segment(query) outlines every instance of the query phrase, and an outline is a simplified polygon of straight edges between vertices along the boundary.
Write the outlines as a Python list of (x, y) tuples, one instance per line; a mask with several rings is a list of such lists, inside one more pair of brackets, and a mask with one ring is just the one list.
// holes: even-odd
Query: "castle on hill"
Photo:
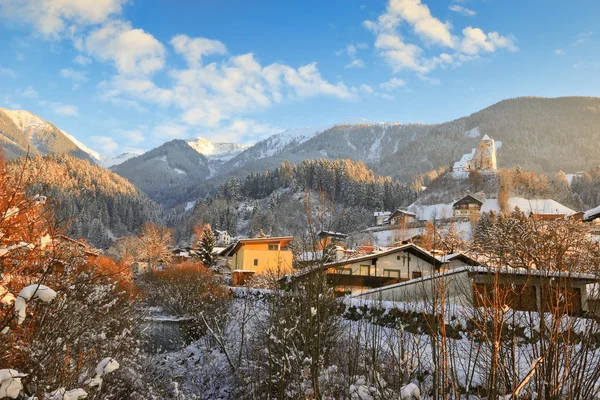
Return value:
[(481, 140), (477, 148), (473, 148), (471, 152), (463, 155), (460, 161), (455, 162), (453, 166), (453, 172), (467, 172), (471, 170), (497, 170), (496, 146), (496, 142), (486, 134)]

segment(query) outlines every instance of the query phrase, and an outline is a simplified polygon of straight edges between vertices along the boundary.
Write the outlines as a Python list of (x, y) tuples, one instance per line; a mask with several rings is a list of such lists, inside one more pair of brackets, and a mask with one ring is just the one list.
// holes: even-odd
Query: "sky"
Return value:
[(438, 123), (465, 116), (507, 98), (522, 96), (596, 96), (600, 94), (600, 32), (596, 32), (600, 9), (599, 0), (559, 0), (305, 0), (301, 1), (223, 0), (0, 0), (0, 107), (30, 110), (104, 155), (114, 155), (129, 151), (145, 151), (170, 140), (204, 137), (212, 141), (252, 144), (287, 128), (325, 125), (357, 117), (374, 121)]

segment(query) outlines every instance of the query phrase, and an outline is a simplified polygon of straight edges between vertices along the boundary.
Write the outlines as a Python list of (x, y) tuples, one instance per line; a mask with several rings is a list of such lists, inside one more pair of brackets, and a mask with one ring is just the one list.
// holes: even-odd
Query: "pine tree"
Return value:
[(198, 253), (201, 261), (207, 267), (213, 267), (216, 263), (216, 257), (213, 253), (213, 250), (216, 244), (216, 239), (211, 226), (207, 224), (204, 228), (201, 239), (200, 240)]

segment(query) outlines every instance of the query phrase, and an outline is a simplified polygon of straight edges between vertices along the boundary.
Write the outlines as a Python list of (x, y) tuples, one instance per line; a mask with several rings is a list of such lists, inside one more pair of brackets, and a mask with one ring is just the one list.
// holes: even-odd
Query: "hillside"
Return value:
[(471, 148), (476, 145), (480, 138), (471, 134), (476, 127), (481, 135), (487, 134), (496, 140), (502, 142), (502, 146), (498, 151), (498, 166), (504, 168), (520, 167), (550, 174), (560, 171), (572, 172), (590, 169), (600, 163), (600, 148), (589, 144), (600, 142), (600, 98), (590, 97), (541, 98), (529, 97), (513, 99), (505, 100), (469, 116), (445, 123), (431, 126), (427, 134), (415, 140), (397, 152), (382, 159), (378, 164), (377, 172), (403, 178), (407, 178), (427, 170), (450, 164)]
[(105, 169), (68, 155), (58, 155), (37, 156), (30, 159), (21, 158), (11, 161), (7, 168), (14, 173), (25, 169), (29, 194), (40, 194), (48, 197), (48, 201), (53, 205), (56, 218), (65, 225), (71, 224), (67, 234), (79, 238), (86, 238), (96, 246), (103, 248), (108, 246), (113, 238), (136, 232), (146, 222), (157, 221), (161, 215), (160, 207), (143, 194), (128, 181)]
[(244, 177), (246, 173), (263, 171), (275, 168), (284, 161), (297, 162), (308, 159), (325, 158), (329, 159), (348, 158), (364, 162), (377, 173), (405, 180), (412, 180), (414, 176), (441, 167), (450, 165), (478, 143), (485, 133), (504, 144), (499, 150), (499, 167), (510, 168), (516, 166), (550, 174), (561, 170), (572, 172), (589, 169), (600, 163), (600, 148), (588, 144), (600, 142), (600, 97), (570, 97), (554, 98), (522, 97), (502, 101), (468, 116), (440, 124), (365, 123), (346, 124), (301, 130), (289, 130), (273, 136), (244, 151), (221, 166), (216, 175)]
[(207, 158), (192, 148), (189, 144), (182, 140), (172, 140), (142, 155), (129, 159), (121, 164), (112, 167), (111, 170), (128, 180), (154, 200), (165, 207), (171, 207), (195, 198), (194, 193), (204, 182), (210, 174), (210, 171)]
[(4, 150), (8, 159), (25, 155), (28, 151), (31, 155), (62, 154), (68, 154), (84, 160), (93, 161), (93, 157), (84, 146), (69, 135), (59, 129), (51, 123), (27, 111), (21, 110), (11, 110), (0, 108), (0, 145)]

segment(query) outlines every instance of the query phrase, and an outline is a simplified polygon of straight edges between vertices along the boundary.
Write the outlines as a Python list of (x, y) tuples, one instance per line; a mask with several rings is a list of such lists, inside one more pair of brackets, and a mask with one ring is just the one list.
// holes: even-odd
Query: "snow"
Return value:
[(480, 131), (478, 126), (464, 133), (469, 137), (474, 138), (476, 138), (480, 137)]
[(0, 398), (8, 397), (9, 398), (16, 399), (19, 395), (23, 387), (21, 382), (21, 378), (28, 376), (13, 369), (0, 369)]
[(409, 384), (401, 388), (401, 392), (400, 399), (403, 400), (421, 400), (421, 394), (419, 388), (416, 384), (412, 383), (409, 383)]
[(99, 153), (89, 148), (82, 143), (73, 136), (69, 134), (64, 131), (60, 130), (64, 135), (68, 138), (80, 149), (89, 155), (96, 160), (100, 161), (102, 157)]
[(55, 298), (57, 294), (55, 291), (44, 285), (38, 284), (33, 284), (35, 285), (30, 285), (22, 289), (15, 301), (15, 311), (18, 316), (18, 325), (22, 324), (26, 317), (27, 302), (34, 299), (39, 299), (44, 302), (51, 302)]
[(100, 161), (99, 159), (99, 164), (105, 168), (109, 168), (113, 166), (119, 165), (130, 159), (138, 156), (144, 153), (141, 151), (136, 152), (128, 152), (120, 154), (114, 157), (106, 156), (101, 156)]
[(447, 204), (441, 203), (430, 205), (418, 205), (414, 203), (408, 207), (408, 210), (416, 214), (418, 220), (435, 220), (451, 218), (453, 215), (452, 203)]
[(583, 219), (586, 220), (590, 219), (593, 216), (600, 214), (600, 206), (599, 206), (585, 212), (584, 215)]
[(193, 209), (196, 203), (196, 201), (190, 201), (186, 203), (185, 207), (185, 211), (189, 211), (189, 210)]
[(27, 111), (23, 110), (16, 110), (0, 109), (3, 111), (9, 116), (15, 125), (23, 131), (25, 131), (31, 128), (37, 129), (42, 128), (47, 124), (43, 119)]
[(184, 171), (180, 169), (176, 168), (174, 168), (175, 172), (178, 172), (176, 173), (186, 175), (188, 174)]
[(211, 158), (217, 158), (224, 161), (228, 160), (248, 148), (250, 146), (237, 143), (230, 143), (224, 142), (214, 143), (202, 137), (198, 137), (187, 142), (190, 146), (199, 153)]
[(112, 358), (108, 357), (100, 361), (95, 369), (96, 375), (95, 377), (87, 381), (86, 384), (91, 387), (100, 386), (102, 385), (102, 380), (103, 376), (109, 373), (116, 371), (120, 366), (118, 362)]
[[(510, 210), (514, 210), (517, 207), (527, 215), (533, 214), (561, 214), (567, 216), (577, 213), (575, 211), (559, 203), (552, 199), (527, 199), (519, 197), (510, 197), (508, 203)], [(486, 199), (482, 205), (481, 212), (488, 212), (492, 211), (497, 212), (501, 210), (497, 199)]]

